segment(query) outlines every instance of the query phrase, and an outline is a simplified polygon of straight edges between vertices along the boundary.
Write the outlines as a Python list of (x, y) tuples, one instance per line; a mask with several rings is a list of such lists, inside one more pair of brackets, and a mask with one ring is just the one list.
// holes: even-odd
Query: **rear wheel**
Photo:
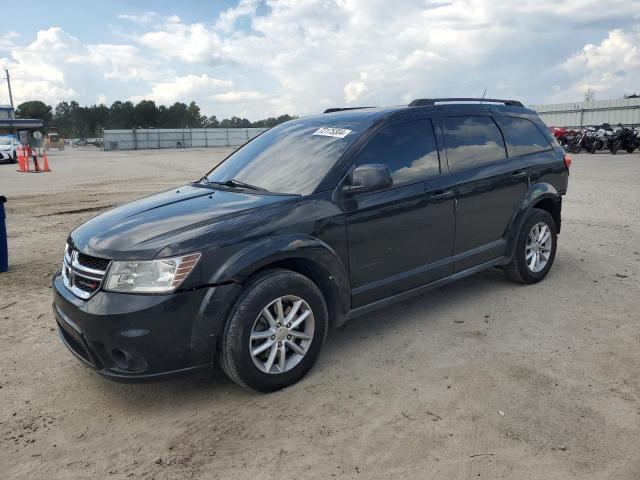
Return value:
[(325, 301), (319, 288), (310, 279), (293, 271), (274, 269), (260, 273), (250, 280), (231, 313), (222, 334), (218, 351), (219, 363), (227, 375), (238, 384), (263, 392), (275, 391), (297, 382), (311, 369), (317, 358), (327, 333), (328, 317)]
[(525, 222), (517, 240), (512, 260), (504, 269), (508, 276), (515, 281), (525, 284), (531, 284), (541, 281), (547, 274), (551, 268), (555, 257), (557, 241), (557, 230), (554, 219), (547, 211), (539, 209), (533, 209)]
[(597, 141), (594, 141), (591, 146), (589, 150), (591, 154), (593, 154), (598, 150), (601, 148), (601, 142)]
[(630, 154), (634, 152), (635, 148), (628, 148), (626, 149), (627, 153), (629, 153)]

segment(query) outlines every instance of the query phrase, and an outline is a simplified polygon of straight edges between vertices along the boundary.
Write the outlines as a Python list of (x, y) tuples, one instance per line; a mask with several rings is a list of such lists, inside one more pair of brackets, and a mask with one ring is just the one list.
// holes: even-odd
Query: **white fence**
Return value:
[(266, 130), (266, 128), (206, 128), (192, 129), (187, 128), (183, 129), (142, 129), (120, 130), (104, 130), (104, 150), (128, 150), (151, 149), (160, 149), (201, 147), (240, 146)]
[(620, 123), (626, 126), (634, 126), (640, 124), (640, 98), (630, 98), (626, 99), (595, 101), (531, 106), (548, 126), (558, 126), (574, 128), (605, 123), (613, 125)]

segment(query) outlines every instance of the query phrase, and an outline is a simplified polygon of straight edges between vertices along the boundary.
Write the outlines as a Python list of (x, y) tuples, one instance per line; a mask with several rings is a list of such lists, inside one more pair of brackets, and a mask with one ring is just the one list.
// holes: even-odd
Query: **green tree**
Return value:
[(202, 128), (207, 120), (207, 117), (201, 115), (200, 109), (193, 100), (189, 105), (187, 109), (187, 126), (191, 128)]
[(143, 100), (134, 106), (133, 118), (134, 122), (133, 127), (144, 128), (155, 127), (157, 128), (159, 124), (159, 112), (154, 101), (148, 100)]
[(134, 106), (132, 102), (128, 101), (123, 102), (121, 101), (115, 101), (111, 106), (109, 110), (109, 120), (108, 127), (112, 129), (128, 129), (132, 127), (134, 122), (133, 118), (134, 114)]
[(207, 128), (216, 128), (220, 127), (220, 123), (215, 115), (212, 115), (204, 121), (203, 126)]
[(32, 101), (28, 101), (20, 104), (15, 111), (15, 116), (18, 118), (33, 118), (42, 120), (45, 126), (50, 125), (53, 119), (52, 107), (39, 100), (34, 100)]
[(168, 120), (165, 128), (184, 128), (188, 126), (189, 118), (188, 108), (186, 104), (181, 102), (176, 102), (168, 108), (167, 114)]

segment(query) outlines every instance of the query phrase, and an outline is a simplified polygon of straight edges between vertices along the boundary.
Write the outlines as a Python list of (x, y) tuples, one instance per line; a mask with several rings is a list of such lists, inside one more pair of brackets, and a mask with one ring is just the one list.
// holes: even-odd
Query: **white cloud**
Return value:
[(117, 15), (117, 18), (139, 24), (147, 24), (153, 22), (157, 17), (157, 13), (152, 11), (148, 11), (141, 14), (121, 14)]
[(640, 3), (626, 0), (525, 0), (506, 2), (487, 0), (393, 0), (267, 0), (261, 9), (257, 0), (241, 0), (217, 16), (190, 23), (175, 15), (163, 16), (152, 12), (119, 14), (122, 42), (87, 44), (56, 27), (42, 30), (22, 46), (16, 36), (0, 40), (0, 54), (11, 69), (15, 97), (21, 101), (37, 98), (53, 103), (74, 98), (83, 103), (105, 100), (151, 98), (160, 103), (197, 101), (205, 114), (221, 116), (240, 115), (253, 119), (285, 113), (303, 115), (342, 105), (383, 105), (403, 103), (422, 96), (480, 96), (486, 87), (488, 97), (514, 97), (530, 103), (579, 100), (588, 85), (596, 90), (598, 98), (618, 97), (637, 88), (640, 11)]
[(229, 8), (221, 13), (215, 25), (215, 27), (226, 32), (232, 31), (238, 19), (255, 14), (259, 1), (257, 0), (240, 0), (237, 6)]
[(179, 17), (173, 16), (167, 18), (159, 28), (145, 33), (136, 38), (138, 42), (153, 51), (159, 56), (167, 60), (176, 60), (194, 64), (213, 65), (225, 62), (225, 57), (222, 52), (222, 40), (211, 28), (202, 23), (186, 24), (182, 23)]
[(229, 80), (225, 80), (211, 77), (206, 74), (195, 75), (190, 74), (185, 76), (177, 76), (170, 80), (163, 82), (154, 82), (150, 92), (132, 97), (132, 100), (137, 101), (144, 99), (150, 99), (162, 104), (171, 104), (177, 101), (188, 102), (192, 100), (200, 101), (201, 105), (203, 99), (214, 97), (214, 93), (233, 86), (233, 82)]
[(559, 99), (568, 97), (580, 98), (588, 88), (593, 89), (599, 99), (603, 99), (621, 92), (631, 93), (640, 91), (640, 30), (627, 32), (617, 29), (609, 32), (607, 37), (598, 44), (589, 43), (578, 52), (569, 57), (561, 66), (569, 76), (575, 79), (569, 87), (555, 92), (554, 97)]
[(252, 91), (230, 91), (224, 93), (218, 94), (213, 96), (213, 99), (218, 102), (225, 103), (232, 103), (241, 102), (249, 100), (261, 100), (269, 98), (267, 95), (258, 92)]
[(360, 97), (368, 88), (364, 82), (351, 82), (344, 87), (345, 99), (346, 103), (349, 104), (358, 100)]
[(12, 46), (9, 57), (1, 61), (10, 69), (14, 97), (17, 104), (29, 100), (37, 99), (53, 104), (63, 100), (75, 99), (87, 103), (93, 103), (97, 96), (96, 92), (110, 87), (111, 95), (102, 94), (100, 98), (104, 101), (116, 99), (118, 89), (114, 88), (115, 82), (124, 83), (134, 83), (156, 79), (158, 75), (168, 75), (172, 71), (154, 61), (147, 59), (136, 45), (83, 44), (80, 40), (57, 27), (37, 32), (35, 40), (26, 46)]
[[(605, 6), (597, 0), (570, 0), (559, 5), (555, 0), (524, 0), (503, 5), (489, 0), (429, 1), (395, 0), (391, 9), (387, 0), (326, 0), (322, 1), (267, 1), (268, 13), (258, 15), (254, 1), (244, 1), (222, 13), (213, 25), (172, 21), (140, 36), (138, 41), (169, 59), (202, 66), (230, 65), (241, 72), (248, 70), (259, 73), (258, 79), (250, 79), (241, 91), (260, 91), (260, 102), (247, 102), (247, 98), (237, 97), (238, 109), (258, 115), (282, 113), (285, 108), (294, 113), (306, 114), (320, 111), (328, 106), (359, 104), (373, 105), (396, 104), (422, 96), (480, 96), (486, 87), (488, 95), (516, 97), (530, 103), (550, 98), (555, 87), (566, 94), (570, 78), (556, 67), (581, 46), (576, 34), (594, 36), (596, 31), (606, 34), (609, 24), (628, 22), (640, 17), (640, 4), (619, 0), (612, 0)], [(251, 30), (236, 28), (239, 17), (249, 17)], [(217, 103), (236, 97), (233, 91), (213, 97)], [(265, 92), (259, 85), (264, 77), (271, 86)], [(562, 30), (548, 27), (563, 23)]]

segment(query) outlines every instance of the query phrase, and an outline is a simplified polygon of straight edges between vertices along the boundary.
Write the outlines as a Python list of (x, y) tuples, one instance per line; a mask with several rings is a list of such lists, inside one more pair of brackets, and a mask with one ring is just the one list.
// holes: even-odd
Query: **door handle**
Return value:
[(428, 195), (428, 198), (433, 201), (442, 201), (452, 197), (453, 195), (453, 191), (454, 190), (451, 189), (447, 190), (438, 190)]
[(520, 170), (516, 170), (511, 173), (511, 177), (514, 179), (518, 179), (523, 177), (527, 175), (527, 173), (528, 173), (526, 169), (522, 169)]

